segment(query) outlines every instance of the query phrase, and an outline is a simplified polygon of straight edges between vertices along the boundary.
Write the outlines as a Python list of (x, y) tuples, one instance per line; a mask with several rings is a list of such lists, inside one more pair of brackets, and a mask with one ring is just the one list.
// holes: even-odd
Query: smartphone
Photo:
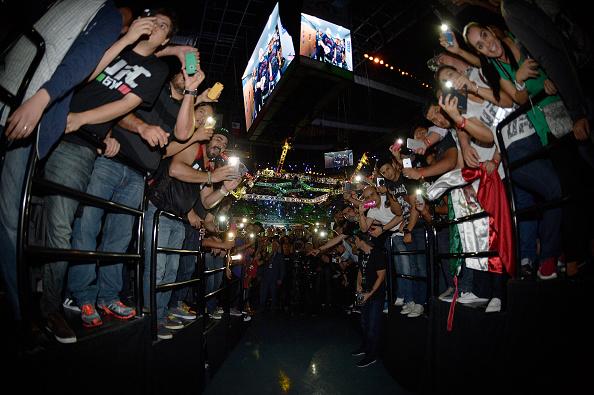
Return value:
[(344, 191), (346, 192), (350, 192), (352, 189), (352, 184), (349, 182), (345, 182), (344, 187)]
[(448, 47), (449, 46), (453, 46), (454, 44), (453, 32), (451, 30), (447, 30), (443, 32), (447, 42)]
[(423, 141), (409, 138), (407, 138), (407, 148), (408, 148), (414, 151), (415, 150), (419, 148), (426, 148), (426, 146), (424, 142)]
[(196, 56), (194, 52), (187, 52), (185, 55), (185, 64), (186, 72), (189, 76), (194, 75), (197, 71), (197, 60)]
[(384, 186), (385, 182), (385, 179), (381, 177), (377, 177), (376, 179), (376, 183), (377, 187), (379, 187)]
[(219, 82), (216, 82), (210, 89), (207, 95), (209, 99), (213, 100), (217, 100), (220, 96), (223, 89), (224, 89), (224, 85)]
[(404, 158), (403, 161), (403, 168), (412, 168), (412, 163), (410, 158)]
[(467, 93), (461, 92), (453, 88), (444, 87), (443, 90), (443, 97), (445, 98), (448, 94), (452, 96), (457, 97), (458, 99), (457, 107), (461, 114), (465, 114), (467, 110)]

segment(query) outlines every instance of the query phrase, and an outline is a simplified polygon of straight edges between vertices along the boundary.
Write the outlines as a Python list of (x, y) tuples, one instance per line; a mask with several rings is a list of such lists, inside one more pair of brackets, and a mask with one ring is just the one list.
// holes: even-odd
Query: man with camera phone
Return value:
[(378, 353), (382, 313), (385, 295), (385, 281), (386, 269), (385, 254), (381, 247), (375, 246), (375, 239), (367, 233), (358, 232), (354, 237), (355, 244), (359, 251), (357, 281), (356, 286), (357, 294), (356, 303), (361, 306), (361, 324), (363, 332), (363, 337), (361, 346), (356, 350), (352, 352), (352, 356), (364, 356), (357, 364), (358, 367), (366, 367), (376, 362)]

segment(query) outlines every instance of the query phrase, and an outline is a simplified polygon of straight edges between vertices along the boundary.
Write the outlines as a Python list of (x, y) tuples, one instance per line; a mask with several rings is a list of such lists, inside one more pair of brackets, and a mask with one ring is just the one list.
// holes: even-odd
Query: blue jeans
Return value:
[[(413, 281), (413, 286), (414, 302), (418, 304), (425, 304), (427, 301), (427, 287), (429, 279), (427, 279), (427, 271), (426, 254), (421, 254), (417, 255), (411, 255), (411, 266), (413, 274), (418, 277), (425, 277), (426, 280)], [(416, 226), (412, 232), (412, 243), (407, 246), (410, 250), (425, 250), (425, 229), (421, 226)]]
[[(80, 191), (85, 191), (89, 182), (95, 160), (96, 154), (92, 149), (67, 142), (61, 142), (47, 160), (44, 170), (45, 179)], [(46, 204), (47, 242), (49, 248), (71, 249), (72, 226), (76, 211), (79, 205), (78, 201), (58, 195), (48, 195), (45, 199)], [(61, 306), (65, 278), (68, 266), (68, 262), (54, 262), (43, 265), (43, 292), (41, 300), (41, 311), (44, 316), (53, 312), (58, 312)]]
[[(150, 201), (148, 207), (145, 213), (144, 230), (145, 263), (143, 279), (143, 285), (144, 305), (150, 307), (150, 270), (152, 239), (152, 231), (154, 219), (154, 215), (157, 209)], [(159, 221), (158, 246), (178, 249), (182, 246), (185, 234), (184, 224), (178, 221), (162, 216)], [(171, 283), (176, 280), (179, 263), (179, 254), (170, 254), (158, 253), (156, 265), (156, 285)], [(171, 296), (171, 291), (162, 291), (157, 293), (157, 316), (158, 320), (163, 320), (166, 316), (168, 303)]]
[[(186, 281), (191, 279), (196, 269), (196, 263), (197, 259), (195, 255), (182, 255), (180, 258), (176, 282)], [(182, 249), (197, 250), (201, 244), (199, 231), (193, 228), (189, 225), (185, 223), (185, 237)], [(191, 285), (186, 287), (174, 289), (170, 301), (170, 306), (175, 307), (179, 301), (192, 301)]]
[[(72, 248), (80, 250), (122, 253), (127, 251), (131, 236), (136, 233), (132, 230), (135, 220), (134, 216), (120, 213), (108, 212), (105, 216), (105, 223), (102, 230), (102, 221), (104, 209), (92, 206), (84, 206), (81, 217), (75, 220), (72, 238)], [(142, 201), (144, 186), (143, 175), (114, 160), (102, 157), (98, 157), (95, 162), (91, 178), (86, 190), (88, 194), (133, 208), (139, 208)], [(68, 288), (80, 306), (84, 304), (95, 304), (108, 305), (113, 302), (119, 301), (119, 293), (122, 288), (122, 263), (100, 265), (97, 272), (95, 262), (70, 265), (68, 276)], [(97, 237), (102, 233), (101, 244), (97, 250)]]
[[(396, 293), (396, 298), (403, 298), (405, 303), (414, 301), (413, 288), (413, 281), (409, 279), (405, 279), (400, 277), (395, 276), (397, 288)], [(395, 274), (413, 275), (410, 256), (411, 255), (394, 255), (393, 260), (395, 264)], [(403, 236), (399, 236), (394, 234), (391, 238), (394, 251), (408, 251), (408, 247), (403, 241)], [(391, 239), (387, 239), (388, 244)]]
[[(558, 177), (550, 160), (537, 159), (520, 167), (512, 172), (511, 177), (514, 184), (534, 196), (538, 196), (547, 202), (561, 197), (561, 188)], [(562, 208), (552, 208), (544, 211), (538, 227), (541, 249), (540, 253), (542, 258), (558, 257), (560, 253), (560, 233)], [(508, 147), (509, 161), (517, 160), (542, 148), (539, 137), (535, 134), (513, 143)], [(533, 240), (523, 239), (527, 250), (533, 244)], [(525, 205), (527, 201), (520, 196), (520, 203)], [(526, 207), (518, 205), (518, 209)]]
[[(213, 292), (219, 289), (221, 285), (224, 272), (220, 271), (215, 273), (207, 275), (206, 278), (206, 294)], [(217, 256), (212, 255), (210, 252), (205, 255), (205, 262), (206, 270), (210, 270), (217, 269), (224, 267), (225, 263), (223, 257)], [(217, 296), (211, 296), (206, 302), (207, 310), (210, 314), (216, 309), (217, 303)]]
[(373, 297), (364, 304), (361, 309), (361, 325), (363, 333), (363, 342), (362, 347), (365, 351), (367, 357), (375, 358), (378, 354), (381, 325), (383, 304), (384, 302), (384, 297), (378, 295), (377, 297)]
[[(2, 279), (13, 314), (15, 320), (20, 320), (21, 316), (18, 291), (16, 252), (16, 243), (21, 199), (23, 195), (26, 169), (31, 146), (28, 139), (29, 143), (15, 142), (6, 153), (4, 164), (0, 171), (0, 252), (0, 278)], [(5, 131), (0, 125), (0, 135)]]

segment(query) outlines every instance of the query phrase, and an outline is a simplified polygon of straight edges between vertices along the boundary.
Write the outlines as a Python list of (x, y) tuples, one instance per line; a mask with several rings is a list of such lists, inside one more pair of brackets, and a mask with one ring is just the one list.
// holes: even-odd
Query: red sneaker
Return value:
[(84, 304), (81, 308), (81, 317), (83, 326), (89, 328), (101, 326), (103, 323), (99, 315), (92, 304)]
[(549, 280), (557, 278), (556, 267), (556, 262), (557, 262), (556, 258), (551, 257), (544, 260), (541, 263), (537, 273), (538, 278), (542, 280)]

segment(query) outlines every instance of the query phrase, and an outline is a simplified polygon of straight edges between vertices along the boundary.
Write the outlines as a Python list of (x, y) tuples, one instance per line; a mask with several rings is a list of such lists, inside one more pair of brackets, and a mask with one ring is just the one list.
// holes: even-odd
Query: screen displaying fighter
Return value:
[(268, 19), (266, 26), (259, 39), (255, 49), (242, 76), (242, 81), (246, 126), (248, 130), (264, 106), (279, 82), (286, 69), (295, 56), (295, 51), (291, 37), (282, 25), (279, 15), (279, 7), (277, 3)]
[(310, 15), (301, 13), (301, 28), (300, 55), (331, 64), (341, 68), (353, 71), (351, 35), (350, 30), (338, 25), (331, 23)]

